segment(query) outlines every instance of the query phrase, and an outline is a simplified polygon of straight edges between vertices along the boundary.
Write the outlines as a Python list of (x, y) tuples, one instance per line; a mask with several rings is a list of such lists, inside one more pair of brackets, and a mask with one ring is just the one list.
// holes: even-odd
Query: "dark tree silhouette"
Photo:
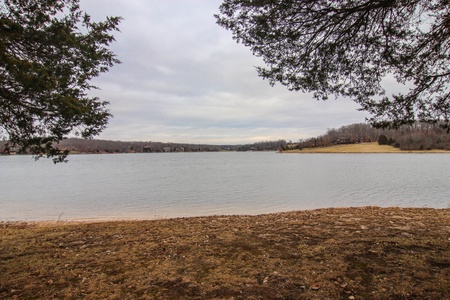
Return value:
[(89, 15), (81, 11), (78, 0), (50, 0), (42, 1), (20, 0), (5, 0), (0, 3), (0, 135), (9, 141), (8, 147), (17, 147), (21, 152), (28, 151), (38, 157), (43, 156), (54, 157), (54, 161), (64, 161), (68, 153), (60, 150), (54, 145), (71, 133), (86, 138), (93, 137), (104, 129), (111, 115), (106, 108), (107, 102), (87, 96), (87, 91), (95, 87), (89, 83), (91, 79), (106, 71), (118, 61), (108, 47), (115, 38), (108, 32), (118, 30), (119, 17), (109, 17), (103, 22), (91, 22)]
[(389, 139), (384, 135), (380, 135), (378, 139), (378, 144), (381, 145), (389, 145)]

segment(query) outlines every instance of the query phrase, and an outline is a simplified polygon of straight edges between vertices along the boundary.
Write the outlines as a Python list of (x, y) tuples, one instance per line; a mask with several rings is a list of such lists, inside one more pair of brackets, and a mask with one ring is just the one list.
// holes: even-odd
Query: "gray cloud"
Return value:
[(261, 65), (261, 61), (252, 55), (250, 50), (232, 40), (230, 33), (216, 25), (213, 14), (217, 13), (221, 0), (170, 0), (166, 1), (146, 0), (98, 0), (94, 1), (82, 0), (81, 7), (97, 21), (102, 20), (107, 16), (121, 16), (125, 19), (120, 26), (121, 32), (115, 34), (116, 42), (110, 46), (123, 63), (114, 67), (93, 82), (102, 89), (93, 91), (92, 94), (110, 102), (110, 109), (114, 116), (109, 125), (99, 138), (115, 140), (135, 140), (195, 143), (227, 144), (246, 143), (277, 139), (296, 140), (324, 133), (326, 129), (363, 121), (367, 115), (355, 110), (359, 107), (351, 101), (345, 100), (323, 102), (312, 100), (312, 95), (292, 92), (281, 86), (271, 87), (268, 83), (257, 76), (254, 66)]

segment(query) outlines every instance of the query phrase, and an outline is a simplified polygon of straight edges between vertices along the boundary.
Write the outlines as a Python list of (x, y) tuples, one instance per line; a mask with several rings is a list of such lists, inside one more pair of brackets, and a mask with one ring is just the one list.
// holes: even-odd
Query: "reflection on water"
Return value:
[(69, 163), (55, 165), (49, 160), (42, 159), (36, 162), (28, 156), (0, 156), (0, 220), (9, 220), (106, 219), (136, 218), (141, 219), (209, 215), (236, 214), (255, 214), (326, 207), (375, 205), (380, 206), (423, 207), (445, 208), (450, 207), (450, 154), (306, 154), (246, 153), (219, 153), (118, 154), (110, 155), (71, 155)]

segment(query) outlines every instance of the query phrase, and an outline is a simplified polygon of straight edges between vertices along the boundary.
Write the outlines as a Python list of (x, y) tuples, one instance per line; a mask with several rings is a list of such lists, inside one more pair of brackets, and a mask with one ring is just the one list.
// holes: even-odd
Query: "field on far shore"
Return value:
[(362, 208), (335, 208), (300, 211), (254, 216), (220, 216), (138, 221), (126, 221), (87, 223), (28, 223), (0, 222), (0, 299), (285, 299), (450, 299), (450, 209), (360, 207)]
[(309, 148), (305, 148), (301, 150), (293, 150), (283, 151), (283, 153), (450, 153), (450, 151), (440, 150), (401, 150), (392, 146), (386, 145), (379, 145), (376, 141), (371, 143), (348, 144), (342, 145), (338, 145), (326, 147)]

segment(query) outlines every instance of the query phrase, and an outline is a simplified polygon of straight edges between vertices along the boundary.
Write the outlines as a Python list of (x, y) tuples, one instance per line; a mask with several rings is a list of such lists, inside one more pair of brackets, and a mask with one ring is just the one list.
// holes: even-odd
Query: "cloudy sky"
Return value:
[(82, 9), (89, 13), (95, 21), (103, 20), (107, 16), (121, 16), (125, 18), (120, 25), (121, 32), (115, 33), (116, 41), (111, 47), (122, 63), (93, 81), (102, 89), (91, 93), (110, 102), (109, 108), (114, 116), (108, 127), (98, 138), (102, 139), (132, 141), (151, 141), (214, 144), (237, 144), (280, 139), (296, 141), (302, 138), (312, 137), (325, 133), (326, 129), (365, 121), (366, 113), (357, 111), (358, 106), (347, 99), (332, 100), (325, 102), (314, 100), (311, 95), (297, 92), (290, 92), (282, 85), (273, 87), (256, 75), (255, 66), (262, 65), (261, 61), (253, 56), (250, 50), (232, 40), (231, 33), (217, 25), (213, 15), (218, 12), (221, 0), (94, 0), (81, 0)]

